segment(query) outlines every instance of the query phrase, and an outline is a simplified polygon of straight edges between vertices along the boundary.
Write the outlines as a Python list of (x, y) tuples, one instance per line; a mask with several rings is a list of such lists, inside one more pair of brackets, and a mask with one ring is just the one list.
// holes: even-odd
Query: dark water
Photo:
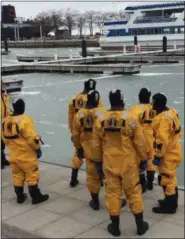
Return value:
[[(97, 87), (103, 99), (104, 104), (109, 108), (108, 95), (109, 91), (116, 88), (122, 89), (123, 90), (127, 108), (137, 103), (138, 93), (141, 87), (149, 87), (153, 93), (162, 92), (166, 94), (168, 98), (168, 105), (177, 109), (180, 115), (182, 127), (184, 132), (184, 64), (172, 64), (170, 65), (153, 65), (149, 66), (143, 65), (142, 68), (141, 73), (137, 75), (127, 76), (97, 75), (69, 74), (41, 73), (25, 74), (13, 76), (6, 76), (5, 79), (10, 79), (15, 78), (24, 80), (24, 87), (21, 93), (17, 94), (13, 94), (11, 98), (21, 97), (25, 99), (27, 108), (26, 109), (26, 113), (32, 116), (36, 122), (36, 127), (43, 139), (45, 143), (43, 150), (44, 154), (43, 160), (49, 162), (57, 163), (63, 165), (70, 165), (73, 152), (72, 144), (70, 140), (70, 136), (67, 123), (67, 111), (69, 101), (73, 95), (82, 90), (83, 86), (83, 81), (89, 78), (93, 78), (97, 80)], [(15, 60), (15, 56), (20, 49), (13, 49), (13, 54), (9, 56), (4, 56), (2, 60), (4, 64), (12, 64), (11, 61)], [(179, 185), (184, 185), (184, 160), (178, 170), (178, 175)], [(23, 49), (24, 54), (31, 49)], [(182, 145), (184, 145), (184, 135), (182, 138)]]

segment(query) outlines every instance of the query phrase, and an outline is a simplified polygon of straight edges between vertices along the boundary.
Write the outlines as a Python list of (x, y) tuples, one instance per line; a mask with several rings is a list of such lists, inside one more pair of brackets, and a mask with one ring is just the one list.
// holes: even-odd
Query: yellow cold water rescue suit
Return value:
[(2, 91), (4, 92), (1, 91), (1, 122), (5, 119), (4, 118), (10, 115), (10, 112), (9, 99), (8, 95), (6, 91)]
[(93, 151), (92, 138), (92, 132), (94, 123), (99, 114), (103, 115), (106, 111), (105, 108), (101, 107), (96, 107), (98, 108), (88, 109), (83, 109), (79, 111), (75, 117), (73, 127), (73, 139), (74, 145), (77, 149), (82, 147), (84, 150), (84, 156), (86, 160), (87, 170), (87, 186), (89, 190), (90, 193), (99, 193), (100, 188), (101, 186), (101, 182), (100, 178), (97, 173), (94, 161), (91, 160), (92, 155)]
[[(147, 177), (147, 181), (145, 176), (145, 172), (140, 171), (140, 179), (142, 187), (142, 191), (143, 193), (147, 190), (145, 189), (152, 190), (153, 188), (153, 184), (156, 168), (152, 163), (154, 155), (153, 143), (154, 141), (153, 130), (151, 126), (152, 121), (155, 115), (152, 109), (152, 105), (150, 103), (151, 91), (147, 88), (142, 88), (140, 91), (138, 96), (139, 100), (139, 104), (138, 104), (134, 106), (129, 109), (135, 114), (136, 114), (141, 125), (143, 130), (143, 135), (144, 133), (146, 141), (147, 157), (147, 171), (146, 175)], [(139, 161), (138, 164), (140, 163)]]
[[(73, 126), (73, 120), (76, 113), (81, 109), (86, 107), (87, 99), (87, 94), (85, 94), (79, 93), (81, 94), (77, 94), (75, 98), (71, 100), (70, 105), (69, 103), (68, 118), (68, 123), (71, 134), (72, 136)], [(79, 159), (76, 154), (76, 150), (71, 164), (71, 167), (75, 169), (79, 169), (83, 163), (83, 160), (79, 160)], [(99, 107), (103, 107), (102, 100), (100, 99)]]
[[(69, 103), (68, 118), (68, 123), (71, 134), (72, 136), (73, 126), (73, 122), (75, 114), (82, 108), (85, 108), (86, 106), (87, 98), (87, 94), (85, 94), (79, 93), (81, 94), (77, 94), (75, 98), (71, 100), (70, 105)], [(71, 167), (74, 169), (78, 169), (82, 166), (83, 162), (83, 160), (79, 160), (76, 150), (75, 151), (71, 164)]]
[(39, 143), (40, 137), (36, 132), (32, 118), (24, 114), (25, 108), (25, 104), (23, 100), (19, 99), (13, 103), (14, 112), (12, 116), (9, 116), (5, 118), (2, 125), (2, 129), (3, 139), (9, 150), (9, 155), (10, 163), (12, 170), (13, 183), (18, 203), (23, 203), (26, 199), (26, 194), (23, 193), (24, 187), (24, 182), (26, 181), (28, 185), (30, 195), (32, 199), (32, 204), (37, 204), (41, 202), (46, 201), (49, 197), (49, 195), (42, 195), (38, 187), (38, 183), (40, 178), (40, 174), (38, 166), (38, 158), (40, 158), (42, 154)]
[[(108, 111), (105, 119), (101, 121), (97, 121), (94, 133), (94, 140), (93, 144), (95, 148), (95, 156), (98, 152), (98, 156), (97, 160), (103, 160), (103, 170), (105, 175), (106, 181), (106, 206), (111, 216), (120, 215), (122, 190), (123, 190), (125, 194), (132, 212), (136, 214), (142, 212), (143, 212), (143, 203), (141, 193), (141, 186), (139, 182), (139, 178), (138, 165), (136, 162), (137, 153), (141, 161), (146, 159), (145, 140), (142, 133), (142, 129), (138, 122), (134, 117), (130, 117), (128, 111), (125, 110), (121, 111)], [(103, 150), (103, 156), (101, 154)], [(94, 161), (95, 159), (93, 154)]]
[(104, 118), (96, 121), (93, 133), (93, 145), (94, 151), (92, 159), (97, 162), (103, 161), (103, 171), (105, 175), (106, 187), (105, 200), (105, 204), (111, 218), (112, 224), (108, 224), (108, 231), (115, 236), (120, 236), (119, 225), (119, 218), (121, 206), (121, 197), (123, 192), (124, 192), (132, 212), (135, 216), (138, 227), (138, 234), (143, 234), (148, 228), (148, 224), (146, 225), (143, 221), (143, 208), (142, 191), (139, 178), (139, 172), (136, 157), (139, 157), (139, 160), (146, 161), (145, 139), (142, 130), (142, 128), (137, 119), (131, 112), (124, 110), (124, 106), (122, 92), (119, 90), (110, 91), (109, 97), (111, 105), (111, 109), (107, 113)]
[[(84, 82), (84, 88), (83, 92), (76, 95), (70, 102), (68, 109), (68, 123), (71, 134), (72, 136), (73, 124), (73, 120), (76, 113), (81, 109), (86, 107), (87, 99), (87, 95), (90, 90), (94, 90), (96, 86), (96, 81), (92, 79), (88, 79), (90, 80)], [(74, 187), (79, 183), (77, 179), (78, 175), (78, 169), (82, 166), (83, 162), (83, 160), (81, 160), (78, 158), (76, 150), (75, 150), (71, 164), (72, 172), (70, 186), (73, 187)], [(102, 104), (102, 102), (100, 98), (100, 107)]]
[[(8, 95), (6, 91), (3, 87), (3, 83), (1, 79), (1, 124), (5, 117), (6, 117), (10, 115), (10, 110), (9, 99)], [(9, 165), (9, 161), (6, 159), (4, 151), (5, 149), (5, 145), (2, 139), (2, 135), (1, 138), (1, 169), (2, 169), (6, 166), (4, 165)]]
[(73, 141), (74, 145), (77, 150), (83, 149), (84, 153), (84, 157), (86, 160), (86, 165), (87, 183), (87, 187), (91, 195), (92, 199), (90, 203), (90, 205), (94, 210), (98, 210), (99, 208), (99, 203), (98, 196), (101, 186), (102, 182), (102, 178), (100, 176), (97, 171), (96, 164), (95, 162), (91, 160), (93, 153), (93, 146), (92, 142), (93, 138), (93, 127), (95, 122), (98, 117), (106, 113), (106, 109), (103, 107), (98, 107), (99, 101), (99, 95), (98, 91), (90, 91), (87, 96), (87, 100), (88, 98), (86, 109), (81, 109), (75, 116), (73, 123)]
[[(154, 118), (150, 116), (150, 112), (153, 113), (152, 110), (152, 105), (150, 104), (139, 104), (130, 108), (131, 111), (136, 114), (141, 125), (143, 129), (143, 132), (145, 136), (147, 145), (146, 146), (147, 150), (148, 148), (147, 154), (148, 158), (147, 163), (147, 170), (151, 171), (155, 171), (156, 168), (155, 167), (152, 163), (154, 154), (153, 144), (154, 140), (153, 131), (151, 126), (152, 118)], [(138, 164), (140, 163), (138, 160)]]
[(163, 94), (159, 93), (153, 96), (154, 103), (153, 104), (153, 109), (157, 111), (157, 115), (154, 119), (152, 123), (152, 127), (154, 131), (155, 141), (154, 143), (155, 155), (153, 163), (158, 166), (159, 175), (158, 178), (159, 183), (163, 188), (165, 196), (165, 200), (159, 200), (160, 207), (153, 208), (154, 213), (175, 213), (178, 206), (178, 194), (176, 170), (182, 161), (182, 146), (180, 140), (182, 134), (179, 117), (175, 109), (166, 107), (167, 98)]
[(40, 174), (38, 168), (38, 162), (37, 157), (36, 150), (40, 149), (40, 143), (39, 145), (40, 136), (38, 136), (34, 128), (33, 120), (29, 116), (22, 114), (24, 115), (13, 116), (9, 116), (4, 120), (2, 130), (3, 128), (3, 137), (6, 144), (9, 150), (10, 165), (12, 166), (13, 182), (14, 186), (24, 186), (25, 179), (29, 185), (35, 185), (39, 182)]

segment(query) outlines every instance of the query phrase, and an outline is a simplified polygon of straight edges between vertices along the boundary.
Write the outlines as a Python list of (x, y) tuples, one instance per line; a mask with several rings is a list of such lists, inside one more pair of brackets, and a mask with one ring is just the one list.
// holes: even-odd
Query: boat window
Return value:
[(151, 35), (152, 33), (153, 35), (153, 29), (147, 29), (147, 34)]
[(163, 29), (161, 28), (158, 29), (158, 34), (163, 34)]
[(158, 32), (159, 29), (154, 29), (154, 34), (158, 34), (159, 30)]
[(120, 36), (120, 30), (117, 30), (116, 33), (117, 36)]
[(169, 34), (170, 32), (170, 28), (165, 28), (163, 31), (164, 34), (167, 34), (165, 33)]
[[(130, 35), (152, 35), (165, 34), (169, 34), (182, 33), (184, 32), (184, 28), (176, 27), (177, 28), (173, 27), (168, 27), (164, 28), (152, 28), (140, 29), (134, 30), (136, 29), (132, 29), (128, 32), (130, 32)], [(123, 35), (122, 30), (118, 30), (120, 31), (120, 35)], [(117, 35), (119, 34), (118, 32)]]

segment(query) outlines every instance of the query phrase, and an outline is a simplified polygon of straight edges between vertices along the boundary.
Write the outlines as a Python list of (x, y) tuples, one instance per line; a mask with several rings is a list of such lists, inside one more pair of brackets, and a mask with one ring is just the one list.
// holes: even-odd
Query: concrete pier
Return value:
[[(40, 168), (41, 174), (40, 187), (43, 193), (49, 193), (50, 199), (42, 204), (32, 205), (29, 195), (24, 204), (17, 204), (14, 191), (12, 184), (11, 173), (10, 167), (6, 167), (2, 172), (2, 238), (89, 238), (113, 238), (106, 230), (109, 220), (109, 216), (104, 206), (104, 196), (105, 188), (101, 187), (100, 200), (100, 211), (93, 211), (88, 204), (90, 197), (85, 184), (86, 180), (86, 175), (84, 171), (79, 170), (79, 178), (80, 184), (75, 188), (69, 188), (69, 182), (71, 173), (71, 169), (60, 166), (40, 162)], [(153, 191), (146, 192), (143, 196), (144, 202), (144, 214), (145, 220), (149, 223), (150, 229), (144, 236), (140, 237), (136, 235), (136, 227), (134, 218), (128, 207), (128, 205), (122, 209), (120, 219), (120, 228), (122, 233), (120, 238), (184, 238), (184, 191), (179, 191), (179, 207), (176, 214), (172, 215), (161, 215), (152, 213), (152, 207), (157, 206), (157, 200), (163, 198), (163, 194), (162, 190), (159, 186), (155, 186)], [(28, 192), (26, 184), (25, 186), (25, 192)]]
[(54, 63), (50, 64), (28, 64), (18, 65), (2, 66), (1, 70), (1, 74), (3, 75), (16, 74), (20, 73), (45, 72), (50, 72), (69, 73), (94, 73), (101, 74), (105, 73), (120, 74), (136, 74), (140, 72), (141, 65), (139, 64), (108, 64), (104, 65), (78, 64)]

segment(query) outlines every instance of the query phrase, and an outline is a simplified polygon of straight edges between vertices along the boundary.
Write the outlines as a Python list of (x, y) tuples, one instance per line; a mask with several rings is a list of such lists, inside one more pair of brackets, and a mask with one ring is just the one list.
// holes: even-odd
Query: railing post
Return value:
[(124, 44), (123, 49), (123, 53), (125, 56), (126, 52), (126, 46)]
[(176, 50), (177, 49), (176, 42), (175, 40), (174, 45), (174, 50)]
[(165, 36), (163, 36), (163, 52), (167, 52), (167, 37)]

